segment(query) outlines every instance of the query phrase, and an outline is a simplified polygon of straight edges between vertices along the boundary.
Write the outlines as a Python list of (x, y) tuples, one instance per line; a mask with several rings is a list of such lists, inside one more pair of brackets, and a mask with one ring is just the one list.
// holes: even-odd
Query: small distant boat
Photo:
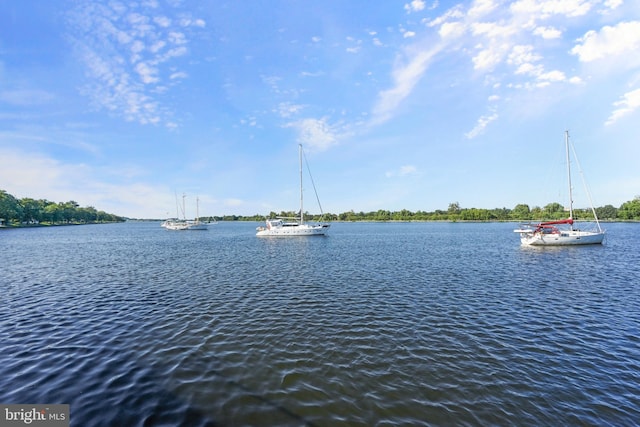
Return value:
[(161, 225), (164, 228), (171, 230), (176, 230), (180, 231), (185, 230), (208, 230), (209, 223), (200, 221), (199, 216), (199, 199), (196, 199), (196, 218), (193, 220), (188, 220), (184, 218), (185, 214), (185, 201), (186, 195), (183, 194), (183, 205), (182, 207), (183, 219), (173, 218), (165, 220)]
[(263, 237), (279, 237), (302, 236), (311, 236), (326, 235), (331, 224), (323, 223), (318, 223), (312, 224), (304, 222), (303, 195), (303, 162), (302, 160), (303, 156), (302, 145), (299, 144), (300, 180), (300, 216), (295, 218), (290, 218), (280, 217), (273, 219), (266, 219), (266, 226), (257, 227), (257, 231), (256, 236)]
[(592, 230), (581, 230), (575, 227), (575, 222), (573, 218), (573, 204), (569, 146), (569, 133), (565, 130), (565, 141), (567, 172), (569, 192), (569, 217), (565, 219), (559, 220), (542, 222), (535, 224), (527, 224), (513, 231), (520, 234), (521, 245), (542, 246), (562, 246), (579, 245), (602, 244), (606, 232), (601, 228), (593, 204), (590, 199), (592, 213), (593, 213), (596, 227)]

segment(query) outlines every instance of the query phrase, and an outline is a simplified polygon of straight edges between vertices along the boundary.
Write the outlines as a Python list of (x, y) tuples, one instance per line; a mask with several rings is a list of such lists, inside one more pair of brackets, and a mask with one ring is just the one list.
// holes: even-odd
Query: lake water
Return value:
[(0, 403), (70, 403), (71, 426), (250, 426), (547, 425), (626, 426), (640, 421), (640, 224), (608, 224), (605, 245), (569, 248), (524, 248), (509, 223), (334, 223), (327, 237), (268, 239), (254, 237), (256, 223), (219, 223), (207, 231), (171, 232), (154, 222), (0, 230)]

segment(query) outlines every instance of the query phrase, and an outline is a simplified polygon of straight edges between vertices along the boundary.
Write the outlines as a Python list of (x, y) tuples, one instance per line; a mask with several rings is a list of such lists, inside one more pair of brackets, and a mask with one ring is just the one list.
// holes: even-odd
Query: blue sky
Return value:
[[(569, 129), (596, 206), (618, 205), (640, 194), (640, 2), (627, 0), (413, 1), (222, 1), (218, 0), (62, 1), (32, 0), (0, 3), (0, 187), (15, 196), (69, 201), (130, 217), (161, 218), (175, 214), (175, 194), (187, 194), (187, 209), (193, 215), (198, 196), (201, 215), (263, 214), (298, 209), (298, 144), (303, 143), (324, 212), (445, 209), (454, 201), (464, 208), (512, 208), (520, 202), (539, 207), (556, 201), (566, 205), (563, 157), (564, 130)], [(305, 183), (305, 210), (318, 213), (310, 182)], [(576, 206), (588, 206), (576, 183)]]

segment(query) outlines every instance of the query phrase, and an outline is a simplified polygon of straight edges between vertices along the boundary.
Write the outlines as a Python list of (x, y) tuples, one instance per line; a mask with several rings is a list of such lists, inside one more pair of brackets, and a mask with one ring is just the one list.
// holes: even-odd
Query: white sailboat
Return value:
[[(569, 198), (569, 217), (566, 219), (542, 222), (535, 224), (527, 224), (513, 231), (520, 234), (521, 245), (542, 246), (561, 246), (578, 245), (601, 244), (605, 236), (605, 232), (600, 226), (593, 204), (590, 199), (591, 209), (595, 219), (595, 229), (589, 230), (581, 230), (575, 227), (576, 223), (573, 218), (573, 202), (571, 176), (569, 141), (569, 132), (565, 130), (565, 142)], [(578, 161), (575, 153), (575, 149), (573, 149), (574, 156)]]
[(326, 235), (331, 224), (323, 223), (318, 223), (312, 224), (304, 222), (303, 195), (303, 156), (302, 145), (299, 144), (300, 180), (300, 214), (299, 218), (284, 218), (280, 217), (273, 219), (267, 219), (265, 226), (257, 227), (257, 231), (256, 236), (263, 237), (279, 237), (302, 236), (311, 236)]
[(196, 218), (193, 220), (187, 220), (185, 213), (185, 201), (186, 195), (182, 195), (183, 200), (182, 207), (183, 219), (174, 218), (165, 220), (161, 225), (163, 227), (169, 230), (175, 230), (179, 231), (186, 230), (208, 230), (208, 223), (200, 221), (199, 216), (199, 198), (196, 199)]

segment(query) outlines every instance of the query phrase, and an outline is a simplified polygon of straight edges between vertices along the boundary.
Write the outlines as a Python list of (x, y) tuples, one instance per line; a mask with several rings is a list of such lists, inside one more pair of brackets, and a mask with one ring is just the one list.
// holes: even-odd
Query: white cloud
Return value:
[(0, 101), (15, 106), (29, 106), (47, 104), (56, 98), (52, 93), (40, 90), (30, 89), (19, 89), (15, 90), (0, 91)]
[(619, 101), (617, 101), (613, 104), (616, 109), (612, 112), (610, 116), (607, 120), (605, 124), (607, 125), (611, 125), (624, 116), (626, 116), (632, 113), (640, 107), (640, 89), (635, 89), (635, 90), (628, 92), (623, 95)]
[(155, 17), (153, 18), (154, 22), (160, 26), (160, 27), (167, 28), (171, 25), (171, 19), (163, 16), (158, 16), (160, 17)]
[(283, 102), (278, 105), (277, 111), (279, 116), (283, 118), (288, 118), (298, 114), (303, 110), (304, 106), (295, 104), (288, 102)]
[(392, 113), (411, 92), (422, 76), (432, 60), (442, 47), (436, 45), (432, 50), (422, 51), (412, 55), (406, 63), (401, 63), (398, 59), (392, 73), (393, 83), (393, 87), (389, 89), (382, 91), (378, 94), (378, 99), (373, 109), (373, 124), (383, 122), (389, 119)]
[(158, 16), (156, 2), (130, 3), (124, 4), (116, 2), (105, 3), (85, 2), (79, 4), (69, 12), (69, 37), (77, 54), (86, 66), (87, 81), (82, 86), (82, 93), (90, 98), (96, 108), (105, 109), (128, 120), (146, 124), (156, 124), (164, 121), (175, 124), (171, 117), (173, 113), (159, 102), (158, 96), (176, 84), (177, 79), (184, 79), (188, 74), (175, 64), (175, 59), (188, 54), (190, 27), (204, 27), (204, 21), (186, 16), (178, 22), (164, 16)]
[(538, 76), (538, 80), (550, 82), (556, 82), (565, 81), (566, 79), (564, 72), (557, 70), (552, 70), (554, 71), (547, 72), (542, 74)]
[[(45, 199), (55, 202), (77, 201), (81, 206), (93, 206), (97, 209), (119, 215), (144, 217), (145, 212), (149, 212), (148, 206), (172, 206), (168, 200), (160, 202), (163, 196), (157, 195), (170, 194), (164, 189), (155, 188), (147, 184), (126, 179), (120, 184), (105, 184), (97, 176), (101, 172), (83, 163), (71, 163), (59, 161), (38, 153), (0, 148), (0, 156), (3, 160), (3, 166), (0, 170), (0, 182), (3, 182), (3, 189), (18, 198), (27, 197), (38, 199)], [(112, 174), (131, 178), (139, 174), (126, 166)], [(157, 215), (162, 216), (160, 208)]]
[(154, 42), (149, 49), (152, 53), (157, 53), (164, 48), (167, 44), (167, 42), (163, 40), (159, 40), (155, 42)]
[[(3, 166), (0, 170), (0, 180), (3, 184), (3, 189), (12, 194), (14, 188), (18, 188), (26, 194), (13, 194), (17, 197), (32, 197), (37, 198), (54, 197), (61, 193), (58, 187), (61, 180), (66, 179), (73, 180), (86, 177), (81, 171), (82, 167), (74, 166), (66, 166), (53, 159), (41, 156), (36, 153), (28, 154), (23, 152), (10, 150), (1, 150), (0, 156), (3, 160)], [(49, 187), (54, 187), (54, 191), (49, 190), (43, 191), (40, 186)]]
[(624, 0), (605, 0), (603, 5), (609, 9), (615, 9), (622, 5), (624, 2)]
[(353, 45), (348, 47), (347, 46), (346, 51), (350, 53), (356, 53), (360, 51), (362, 47), (362, 40), (357, 40), (351, 37), (347, 37), (347, 42)]
[(502, 62), (507, 53), (508, 45), (493, 45), (487, 48), (481, 50), (471, 59), (474, 65), (474, 69), (481, 71), (492, 71), (496, 66)]
[(512, 40), (517, 31), (514, 26), (488, 22), (472, 23), (471, 28), (472, 34), (485, 42), (478, 43), (475, 47), (477, 54), (471, 59), (474, 65), (474, 69), (481, 71), (489, 72), (504, 61), (507, 57), (512, 47)]
[(466, 27), (463, 23), (459, 22), (444, 22), (441, 26), (438, 32), (442, 39), (455, 39), (461, 37), (466, 31)]
[(306, 147), (321, 151), (327, 149), (338, 142), (335, 132), (327, 122), (326, 118), (320, 119), (308, 118), (287, 124), (285, 127), (292, 127), (298, 130), (298, 134), (297, 141)]
[(135, 68), (136, 72), (140, 75), (142, 82), (146, 84), (155, 83), (159, 82), (159, 78), (157, 77), (158, 71), (156, 68), (150, 66), (143, 62), (139, 62), (141, 63), (136, 64)]
[(586, 33), (583, 37), (579, 39), (580, 44), (576, 45), (571, 51), (572, 54), (577, 55), (582, 62), (588, 62), (628, 53), (636, 55), (640, 47), (640, 21), (633, 21), (629, 22), (622, 22), (614, 26), (605, 26), (598, 32), (592, 30)]
[(499, 6), (497, 3), (492, 0), (475, 0), (472, 4), (471, 8), (469, 10), (468, 15), (474, 19), (478, 19), (483, 17), (491, 12)]
[(555, 28), (551, 27), (544, 27), (540, 26), (542, 27), (537, 27), (533, 32), (534, 35), (538, 35), (544, 39), (557, 39), (561, 38), (562, 34), (563, 33), (559, 30)]
[(174, 48), (170, 49), (165, 53), (156, 57), (152, 62), (156, 64), (160, 64), (170, 60), (174, 58), (180, 57), (186, 55), (188, 52), (187, 48), (184, 46)]
[[(518, 0), (503, 7), (506, 3), (496, 0), (472, 0), (469, 6), (458, 4), (436, 17), (420, 21), (427, 28), (432, 28), (439, 36), (439, 44), (426, 37), (402, 48), (391, 71), (391, 82), (387, 88), (380, 91), (372, 109), (371, 124), (376, 125), (388, 120), (415, 89), (418, 84), (441, 54), (467, 57), (473, 66), (474, 78), (484, 77), (485, 85), (516, 90), (535, 90), (560, 83), (575, 84), (584, 84), (583, 78), (572, 71), (573, 76), (568, 77), (569, 69), (553, 50), (563, 43), (563, 34), (575, 28), (577, 19), (569, 19), (596, 13), (594, 9), (597, 3), (591, 0)], [(583, 62), (625, 53), (628, 62), (640, 48), (640, 22), (633, 21), (604, 28), (597, 32), (589, 32), (572, 51)], [(476, 126), (466, 134), (470, 139), (483, 131), (487, 125), (498, 118), (498, 114), (492, 113), (480, 118)], [(611, 0), (605, 6), (610, 7), (618, 6), (617, 0)], [(548, 49), (554, 53), (553, 57), (546, 58)], [(412, 5), (406, 4), (405, 9), (413, 11)]]
[(188, 74), (184, 72), (180, 71), (181, 72), (176, 72), (171, 74), (169, 77), (171, 80), (180, 79), (184, 79), (188, 77)]
[(482, 36), (486, 37), (490, 39), (505, 39), (512, 36), (517, 32), (517, 28), (511, 25), (506, 25), (502, 23), (494, 22), (478, 22), (471, 25), (473, 35), (478, 36)]
[(477, 122), (475, 127), (464, 135), (469, 139), (472, 139), (479, 135), (483, 133), (486, 127), (492, 122), (498, 119), (498, 114), (494, 112), (489, 115), (485, 115), (479, 118)]
[(507, 63), (514, 65), (518, 65), (527, 64), (539, 61), (542, 57), (534, 52), (533, 46), (529, 45), (515, 45), (512, 49), (508, 56)]
[(236, 207), (242, 206), (246, 203), (244, 201), (240, 199), (231, 198), (223, 200), (223, 206), (235, 208)]
[(465, 14), (462, 5), (457, 5), (440, 16), (431, 20), (425, 21), (426, 27), (435, 27), (440, 26), (452, 20), (456, 20), (464, 18)]
[(385, 176), (388, 178), (397, 177), (401, 177), (414, 175), (418, 175), (418, 170), (415, 166), (411, 165), (402, 165), (398, 170), (385, 172)]
[(175, 31), (172, 31), (168, 33), (168, 41), (171, 43), (179, 45), (181, 44), (185, 44), (188, 42), (184, 33)]
[(133, 53), (132, 58), (132, 62), (136, 62), (140, 57), (140, 53), (145, 50), (145, 46), (143, 42), (139, 40), (135, 40), (130, 46), (130, 51)]
[(534, 16), (540, 19), (547, 19), (555, 15), (570, 17), (584, 16), (592, 9), (592, 3), (588, 0), (521, 0), (511, 4), (510, 9), (515, 13), (525, 15)]
[(409, 13), (413, 12), (417, 12), (425, 9), (425, 2), (422, 0), (412, 0), (411, 2), (404, 5), (404, 9)]
[(179, 25), (183, 27), (198, 27), (202, 28), (206, 26), (206, 22), (204, 20), (200, 19), (194, 19), (190, 17), (182, 17), (179, 21)]
[(306, 77), (320, 77), (325, 75), (326, 74), (322, 71), (311, 72), (307, 71), (302, 71), (300, 74), (301, 76)]

